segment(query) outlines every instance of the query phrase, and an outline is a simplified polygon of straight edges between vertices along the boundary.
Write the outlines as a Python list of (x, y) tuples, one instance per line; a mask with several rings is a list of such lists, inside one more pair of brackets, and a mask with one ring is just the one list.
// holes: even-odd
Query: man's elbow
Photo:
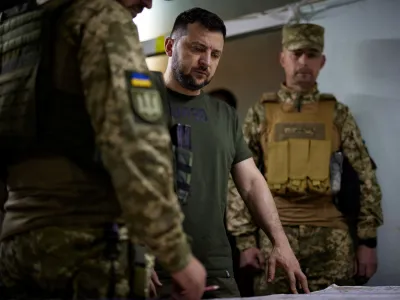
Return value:
[(233, 174), (233, 178), (239, 192), (243, 200), (246, 202), (250, 199), (252, 195), (260, 184), (265, 184), (264, 178), (256, 166), (253, 159), (250, 158), (246, 160), (239, 163), (234, 167)]
[(260, 189), (266, 185), (266, 183), (261, 173), (252, 172), (248, 177), (248, 181), (242, 193), (243, 193), (242, 197), (245, 202), (248, 203), (252, 201), (252, 200), (257, 198), (256, 197), (257, 193), (259, 193)]

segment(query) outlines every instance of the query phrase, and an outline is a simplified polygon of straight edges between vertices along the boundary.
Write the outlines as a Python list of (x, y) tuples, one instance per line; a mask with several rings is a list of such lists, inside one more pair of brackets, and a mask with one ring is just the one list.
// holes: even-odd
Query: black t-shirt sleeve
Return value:
[(245, 160), (252, 157), (252, 154), (247, 144), (244, 139), (242, 129), (242, 127), (237, 114), (236, 111), (232, 110), (234, 114), (233, 123), (232, 125), (234, 129), (235, 145), (235, 155), (232, 164), (232, 166)]

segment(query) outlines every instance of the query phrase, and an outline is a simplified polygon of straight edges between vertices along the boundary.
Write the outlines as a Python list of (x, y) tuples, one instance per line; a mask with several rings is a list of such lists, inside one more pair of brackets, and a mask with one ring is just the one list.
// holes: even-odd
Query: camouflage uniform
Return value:
[[(285, 232), (293, 250), (301, 265), (303, 271), (308, 278), (309, 286), (312, 291), (320, 290), (334, 283), (351, 285), (354, 271), (354, 247), (347, 227), (345, 223), (337, 227), (322, 226), (294, 221), (282, 216), (282, 210), (277, 206)], [(361, 207), (357, 227), (357, 234), (360, 239), (376, 238), (378, 228), (383, 222), (382, 210), (380, 205), (381, 197), (381, 191), (366, 147), (362, 139), (360, 131), (348, 107), (337, 101), (334, 110), (334, 126), (339, 129), (342, 151), (360, 177), (361, 185)], [(267, 236), (254, 223), (249, 212), (235, 187), (234, 183), (230, 180), (229, 185), (227, 220), (228, 229), (236, 238), (237, 247), (242, 251), (252, 247), (259, 247), (267, 257), (273, 247)], [(265, 164), (265, 158), (260, 143), (263, 132), (266, 126), (266, 107), (259, 102), (249, 109), (243, 125), (244, 136), (253, 154), (256, 165)], [(323, 52), (323, 28), (312, 24), (285, 26), (283, 30), (283, 46), (290, 50), (312, 47), (318, 51)], [(262, 295), (280, 293), (290, 293), (287, 279), (283, 271), (278, 269), (274, 283), (268, 284), (264, 273), (257, 275), (254, 284), (255, 294)], [(319, 101), (320, 95), (317, 87), (307, 93), (297, 93), (289, 90), (283, 83), (276, 96), (281, 103), (292, 104), (300, 103), (304, 104)], [(299, 210), (308, 204), (298, 203)], [(277, 201), (278, 196), (274, 195)]]
[[(5, 207), (6, 212), (2, 230), (2, 240), (0, 246), (0, 277), (4, 285), (30, 299), (35, 298), (99, 299), (106, 297), (111, 281), (115, 283), (114, 298), (128, 297), (131, 259), (127, 240), (144, 245), (155, 255), (166, 270), (172, 272), (180, 270), (187, 265), (191, 256), (190, 248), (181, 225), (183, 218), (173, 187), (173, 175), (169, 132), (164, 123), (161, 99), (149, 80), (144, 76), (148, 71), (136, 28), (129, 11), (116, 1), (104, 0), (74, 0), (63, 10), (53, 25), (54, 31), (52, 38), (54, 58), (50, 84), (54, 84), (63, 99), (52, 98), (53, 103), (60, 104), (60, 109), (53, 110), (69, 120), (53, 138), (65, 134), (77, 122), (81, 112), (88, 113), (88, 128), (95, 130), (88, 138), (97, 142), (106, 171), (102, 169), (87, 169), (81, 164), (59, 154), (41, 153), (35, 156), (29, 152), (23, 159), (15, 158), (15, 163), (7, 166), (6, 180), (9, 191)], [(105, 255), (109, 245), (105, 238), (104, 227), (105, 223), (119, 223), (117, 252), (121, 252), (113, 264)], [(65, 98), (71, 106), (75, 97), (81, 97), (82, 111), (65, 111)], [(86, 127), (81, 127), (73, 134), (79, 140), (85, 140)], [(140, 103), (152, 96), (153, 111), (146, 110)], [(133, 286), (139, 285), (143, 274), (136, 274)], [(55, 122), (57, 117), (48, 119)]]

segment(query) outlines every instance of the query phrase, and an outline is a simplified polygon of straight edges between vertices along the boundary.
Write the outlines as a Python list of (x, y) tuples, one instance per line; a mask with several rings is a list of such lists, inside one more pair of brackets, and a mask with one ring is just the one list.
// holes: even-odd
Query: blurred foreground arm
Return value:
[[(96, 141), (101, 153), (103, 162), (110, 174), (131, 236), (144, 243), (157, 258), (166, 270), (176, 273), (187, 266), (191, 257), (191, 252), (181, 224), (183, 217), (173, 189), (173, 177), (169, 133), (164, 123), (162, 103), (158, 92), (151, 86), (136, 85), (132, 81), (136, 75), (147, 84), (146, 77), (148, 71), (135, 26), (128, 11), (115, 1), (109, 1), (106, 7), (99, 13), (93, 16), (81, 27), (68, 24), (74, 31), (74, 35), (79, 42), (79, 59), (81, 67), (81, 77), (86, 100), (86, 104), (96, 136)], [(149, 116), (141, 109), (141, 101), (152, 101), (153, 109)]]

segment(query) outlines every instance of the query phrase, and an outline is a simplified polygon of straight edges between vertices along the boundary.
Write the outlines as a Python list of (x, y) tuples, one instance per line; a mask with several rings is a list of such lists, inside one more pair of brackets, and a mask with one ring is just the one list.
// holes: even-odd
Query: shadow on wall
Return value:
[(400, 210), (399, 193), (396, 187), (399, 176), (399, 166), (400, 140), (397, 138), (400, 131), (400, 119), (398, 115), (400, 111), (400, 102), (398, 98), (390, 98), (380, 95), (353, 94), (346, 96), (344, 100), (349, 106), (361, 130), (371, 155), (375, 161), (378, 167), (377, 172), (378, 181), (381, 186), (383, 196), (382, 205), (384, 220), (384, 225), (378, 229), (378, 272), (370, 281), (367, 285), (400, 285), (400, 280), (399, 258), (400, 224), (399, 220)]
[(374, 39), (360, 42), (357, 47), (358, 54), (355, 62), (354, 69), (356, 72), (355, 76), (359, 82), (358, 86), (360, 90), (366, 91), (370, 94), (380, 96), (382, 92), (386, 95), (391, 95), (396, 96), (400, 95), (400, 86), (399, 82), (400, 78), (400, 61), (398, 57), (400, 50), (400, 39)]
[(262, 93), (275, 91), (279, 89), (280, 84), (284, 77), (283, 71), (279, 63), (279, 54), (281, 50), (281, 33), (279, 29), (273, 31), (260, 33), (227, 41), (224, 48), (224, 52), (217, 71), (212, 81), (205, 90), (208, 92), (222, 86), (230, 90), (237, 97), (238, 115), (242, 121), (250, 106), (260, 99)]
[[(322, 22), (321, 25), (328, 26), (326, 47), (327, 55), (327, 64), (320, 77), (320, 86), (322, 91), (334, 93), (338, 99), (348, 105), (358, 123), (371, 155), (378, 166), (377, 175), (383, 192), (382, 206), (384, 218), (384, 224), (378, 231), (378, 270), (375, 276), (369, 281), (368, 285), (400, 285), (399, 243), (400, 239), (400, 222), (398, 217), (400, 212), (399, 192), (395, 182), (399, 180), (399, 165), (400, 142), (398, 138), (400, 130), (400, 98), (400, 62), (398, 55), (400, 48), (400, 39), (370, 39), (372, 27), (368, 22), (357, 22), (359, 29), (352, 27), (353, 33), (339, 31), (333, 27), (333, 23), (340, 23), (345, 27), (349, 24), (354, 22), (355, 16), (345, 18), (341, 20), (334, 19)], [(381, 21), (375, 30), (374, 35), (384, 35), (388, 29), (383, 29), (385, 22)], [(371, 26), (368, 30), (364, 30), (362, 26)]]
[(377, 276), (371, 279), (369, 285), (381, 285), (400, 284), (400, 265), (398, 261), (398, 252), (392, 249), (399, 249), (400, 233), (400, 203), (398, 199), (398, 190), (393, 184), (399, 177), (399, 165), (400, 141), (398, 137), (400, 130), (400, 97), (400, 61), (397, 57), (400, 50), (400, 39), (368, 39), (358, 43), (356, 47), (357, 54), (354, 58), (353, 76), (355, 88), (359, 93), (346, 95), (344, 101), (348, 104), (358, 123), (371, 154), (378, 165), (377, 176), (382, 189), (383, 196), (382, 205), (384, 217), (384, 224), (379, 230), (378, 248), (379, 266)]

